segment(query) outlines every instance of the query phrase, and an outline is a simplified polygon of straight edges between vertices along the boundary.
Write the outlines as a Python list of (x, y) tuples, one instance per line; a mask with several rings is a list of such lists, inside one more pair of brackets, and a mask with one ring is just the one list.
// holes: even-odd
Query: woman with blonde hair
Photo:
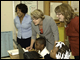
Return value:
[(49, 53), (53, 47), (55, 43), (56, 42), (60, 39), (59, 38), (58, 28), (55, 22), (52, 17), (42, 14), (44, 13), (39, 9), (34, 10), (31, 14), (31, 17), (33, 21), (32, 21), (31, 25), (32, 23), (32, 31), (31, 44), (30, 46), (25, 49), (32, 49), (34, 43), (36, 38), (37, 33), (38, 35), (46, 38), (46, 48), (48, 49)]
[(79, 59), (79, 16), (77, 15), (69, 4), (62, 3), (62, 4), (56, 7), (55, 10), (56, 16), (60, 19), (58, 20), (65, 23), (66, 36), (67, 35), (68, 36), (71, 50), (72, 54), (75, 58), (75, 59)]

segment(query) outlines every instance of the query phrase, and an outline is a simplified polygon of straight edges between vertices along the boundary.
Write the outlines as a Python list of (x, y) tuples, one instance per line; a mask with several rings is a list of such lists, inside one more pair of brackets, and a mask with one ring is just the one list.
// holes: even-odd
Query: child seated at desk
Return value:
[[(45, 60), (45, 56), (49, 54), (49, 51), (46, 49), (46, 39), (44, 37), (40, 37), (36, 39), (35, 44), (35, 49)], [(50, 56), (51, 55), (49, 55), (49, 56)]]
[(56, 42), (55, 46), (53, 48), (50, 53), (50, 57), (52, 57), (54, 59), (69, 59), (71, 54), (70, 53), (70, 49), (66, 46), (68, 45), (66, 45), (62, 42)]

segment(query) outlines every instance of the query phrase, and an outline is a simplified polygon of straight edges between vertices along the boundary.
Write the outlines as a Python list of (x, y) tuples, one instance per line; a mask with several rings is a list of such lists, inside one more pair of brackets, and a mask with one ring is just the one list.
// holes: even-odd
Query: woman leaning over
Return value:
[(32, 24), (32, 34), (31, 41), (31, 45), (25, 49), (32, 49), (33, 45), (35, 41), (37, 33), (39, 36), (42, 36), (46, 38), (46, 47), (48, 50), (50, 52), (54, 45), (59, 39), (58, 27), (57, 26), (55, 22), (52, 17), (45, 15), (44, 14), (40, 9), (37, 9), (35, 10), (31, 13), (32, 21), (33, 19)]

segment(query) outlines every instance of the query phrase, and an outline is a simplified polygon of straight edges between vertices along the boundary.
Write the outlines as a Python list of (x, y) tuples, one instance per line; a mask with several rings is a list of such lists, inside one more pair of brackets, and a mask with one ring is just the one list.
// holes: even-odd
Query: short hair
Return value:
[(60, 4), (62, 5), (58, 5), (55, 9), (55, 13), (61, 13), (64, 17), (64, 21), (65, 25), (69, 24), (71, 20), (72, 19), (76, 16), (78, 16), (74, 11), (70, 5), (65, 3)]
[(62, 42), (57, 42), (55, 47), (58, 47), (59, 48), (56, 54), (57, 60), (58, 58), (61, 59), (69, 59), (71, 54), (70, 55), (70, 50), (68, 46)]
[(42, 45), (43, 43), (45, 47), (46, 45), (46, 38), (44, 37), (40, 37), (36, 39), (36, 41), (40, 42), (38, 43)]
[(44, 13), (39, 9), (37, 9), (32, 12), (31, 13), (31, 17), (36, 19), (41, 18), (43, 20), (45, 18)]
[(26, 14), (28, 12), (28, 8), (27, 5), (21, 3), (17, 5), (15, 9), (15, 12), (17, 12), (17, 8), (19, 8), (20, 9), (22, 13)]

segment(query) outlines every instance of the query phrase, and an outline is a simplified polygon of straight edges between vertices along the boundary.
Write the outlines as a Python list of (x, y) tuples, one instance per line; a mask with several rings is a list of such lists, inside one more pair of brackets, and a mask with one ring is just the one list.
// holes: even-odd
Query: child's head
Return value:
[(40, 37), (36, 39), (35, 44), (35, 49), (38, 50), (42, 51), (46, 45), (46, 39), (44, 37)]
[(70, 57), (70, 49), (66, 46), (68, 45), (66, 45), (62, 42), (56, 42), (55, 46), (53, 48), (50, 53), (50, 56), (54, 59), (69, 59)]

